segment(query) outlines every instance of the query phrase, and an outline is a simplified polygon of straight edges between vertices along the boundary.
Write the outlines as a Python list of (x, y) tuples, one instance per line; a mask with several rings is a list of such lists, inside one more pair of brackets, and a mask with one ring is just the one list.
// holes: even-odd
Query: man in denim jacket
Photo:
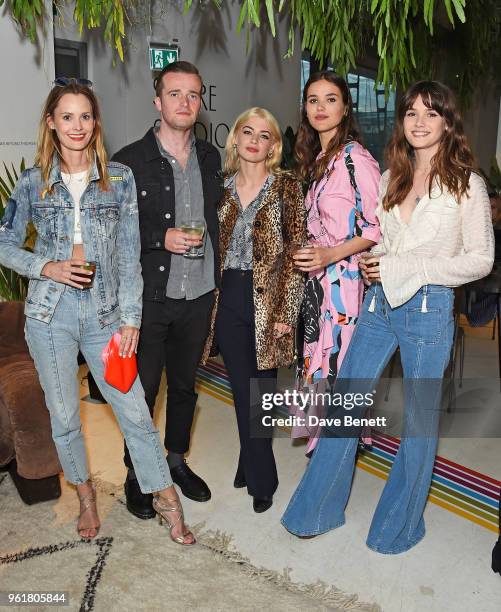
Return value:
[[(149, 408), (153, 411), (164, 366), (168, 381), (165, 445), (172, 477), (185, 496), (200, 502), (210, 500), (211, 492), (206, 483), (189, 468), (183, 456), (189, 450), (191, 429), (197, 397), (194, 389), (196, 372), (208, 331), (215, 289), (218, 284), (218, 226), (216, 208), (222, 196), (220, 155), (213, 145), (194, 137), (193, 128), (201, 107), (202, 80), (196, 67), (187, 62), (177, 62), (167, 66), (154, 82), (156, 96), (154, 102), (160, 114), (160, 125), (156, 128), (151, 128), (142, 139), (127, 146), (112, 158), (132, 168), (137, 188), (141, 242), (141, 261), (144, 281), (143, 304), (143, 320), (138, 351), (138, 368)], [(125, 464), (129, 468), (125, 488), (128, 510), (140, 519), (152, 518), (151, 496), (140, 494), (127, 447), (125, 447)], [(201, 244), (197, 238), (191, 238), (179, 229), (182, 224), (196, 218), (204, 218), (207, 230), (204, 240), (204, 258), (190, 259), (183, 257), (190, 247)]]

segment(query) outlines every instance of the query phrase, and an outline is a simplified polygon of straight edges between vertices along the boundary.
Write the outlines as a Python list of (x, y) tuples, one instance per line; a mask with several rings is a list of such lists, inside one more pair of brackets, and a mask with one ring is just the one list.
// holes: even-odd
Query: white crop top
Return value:
[(73, 197), (75, 209), (74, 220), (74, 237), (73, 244), (82, 244), (81, 226), (80, 219), (80, 199), (88, 184), (88, 170), (72, 174), (61, 173), (62, 178), (64, 183), (67, 187)]

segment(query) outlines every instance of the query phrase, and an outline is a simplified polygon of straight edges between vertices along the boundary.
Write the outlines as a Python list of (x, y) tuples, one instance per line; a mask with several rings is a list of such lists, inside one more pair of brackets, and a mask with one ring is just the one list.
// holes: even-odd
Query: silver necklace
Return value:
[(85, 180), (86, 176), (80, 177), (82, 178), (77, 178), (73, 175), (70, 175), (70, 181), (74, 181), (80, 183), (81, 183)]
[[(75, 173), (76, 174), (67, 173), (68, 178), (69, 176), (68, 184), (72, 183), (83, 183), (87, 178), (87, 172), (85, 171), (81, 171), (83, 172)], [(79, 177), (75, 176), (78, 174), (81, 174), (84, 173), (83, 176)]]
[[(425, 193), (424, 192), (421, 196), (415, 188), (413, 182), (412, 186), (412, 190), (414, 193), (416, 197), (415, 198), (415, 204), (417, 205), (420, 201), (423, 198), (426, 192), (426, 189), (425, 187)], [(426, 182), (428, 178), (429, 174), (429, 172), (427, 172), (425, 176), (424, 182), (425, 186), (426, 187)]]
[(414, 187), (415, 186), (412, 186), (412, 190), (414, 193), (416, 197), (415, 198), (415, 203), (416, 205), (419, 204), (419, 203), (424, 196), (424, 194), (422, 195), (420, 195)]

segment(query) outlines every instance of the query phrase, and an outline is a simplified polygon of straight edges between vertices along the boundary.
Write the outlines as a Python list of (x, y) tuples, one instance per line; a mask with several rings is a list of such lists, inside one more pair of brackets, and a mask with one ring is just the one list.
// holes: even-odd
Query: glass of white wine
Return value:
[(206, 222), (202, 217), (183, 222), (180, 228), (183, 232), (193, 238), (199, 238), (203, 243), (199, 246), (191, 246), (188, 251), (183, 254), (184, 257), (191, 258), (200, 258), (204, 257), (204, 248), (205, 244), (204, 237), (206, 229)]

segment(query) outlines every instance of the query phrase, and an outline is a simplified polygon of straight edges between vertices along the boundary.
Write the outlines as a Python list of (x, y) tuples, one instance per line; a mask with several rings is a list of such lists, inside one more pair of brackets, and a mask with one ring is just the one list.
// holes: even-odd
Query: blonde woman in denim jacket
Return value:
[[(103, 395), (111, 405), (128, 444), (142, 491), (154, 494), (154, 508), (167, 523), (172, 541), (189, 546), (196, 541), (184, 524), (182, 508), (170, 476), (157, 431), (152, 422), (139, 378), (125, 395), (105, 382), (101, 351), (116, 331), (121, 333), (120, 356), (130, 356), (136, 351), (141, 321), (143, 284), (139, 260), (140, 243), (135, 183), (130, 169), (118, 163), (108, 163), (104, 145), (99, 107), (89, 81), (61, 78), (56, 80), (45, 103), (41, 118), (35, 167), (23, 173), (9, 200), (0, 227), (0, 263), (31, 279), (25, 308), (26, 320), (25, 334), (44, 392), (51, 419), (53, 437), (66, 480), (75, 485), (80, 502), (77, 532), (84, 539), (96, 538), (100, 527), (94, 488), (90, 480), (80, 420), (77, 354), (81, 351)], [(27, 225), (31, 221), (38, 233), (33, 253), (23, 249)], [(89, 261), (96, 263), (94, 283), (89, 287), (91, 272), (81, 268)]]

